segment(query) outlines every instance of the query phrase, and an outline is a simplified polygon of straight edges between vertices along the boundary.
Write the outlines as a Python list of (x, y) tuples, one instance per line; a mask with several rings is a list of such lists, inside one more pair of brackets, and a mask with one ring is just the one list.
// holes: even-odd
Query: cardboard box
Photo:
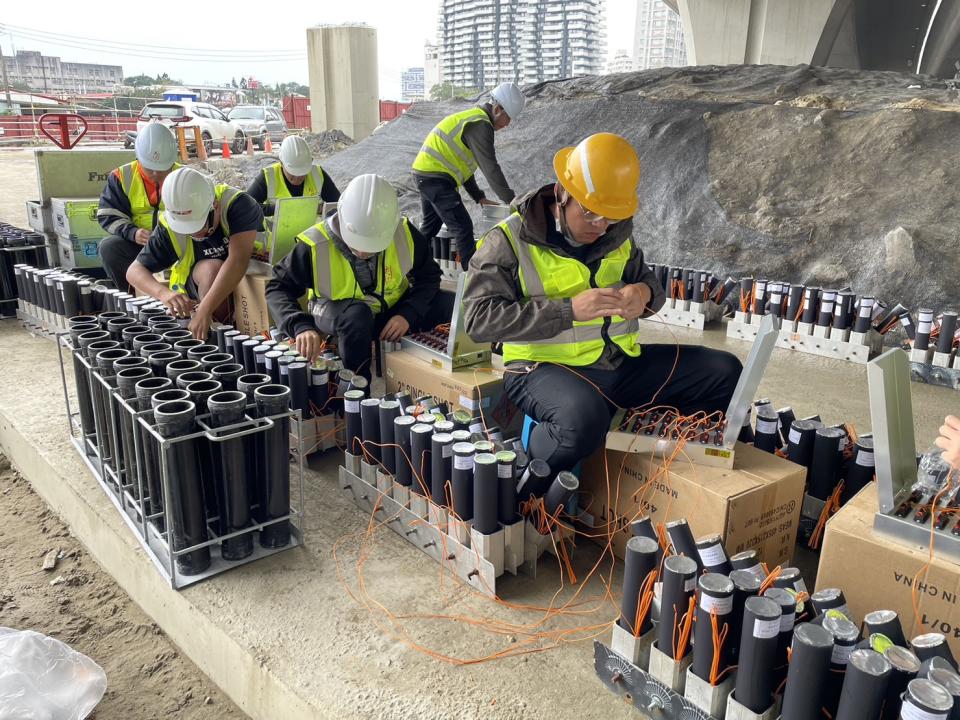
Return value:
[(265, 273), (254, 273), (248, 272), (235, 289), (233, 294), (235, 319), (234, 324), (235, 328), (245, 334), (252, 336), (268, 331), (271, 326), (271, 322), (265, 295), (265, 287), (271, 276)]
[(856, 622), (860, 623), (867, 612), (880, 609), (894, 610), (899, 614), (907, 640), (925, 632), (939, 632), (945, 635), (955, 656), (960, 656), (960, 566), (935, 554), (929, 570), (919, 581), (919, 624), (913, 610), (912, 589), (913, 578), (929, 562), (928, 546), (902, 544), (877, 533), (873, 529), (874, 515), (878, 508), (876, 484), (870, 484), (845, 505), (827, 524), (823, 543), (817, 580), (817, 589), (832, 587), (841, 588)]
[(424, 360), (405, 351), (394, 351), (386, 354), (384, 370), (387, 393), (395, 393), (402, 390), (408, 390), (414, 398), (427, 395), (448, 403), (451, 410), (462, 409), (472, 412), (481, 409), (487, 426), (500, 426), (506, 438), (518, 435), (522, 424), (523, 415), (509, 399), (503, 389), (503, 373), (479, 366), (450, 371), (436, 367)]
[(640, 454), (601, 449), (584, 462), (581, 474), (581, 489), (587, 492), (581, 503), (595, 527), (606, 528), (612, 522), (615, 528), (612, 545), (616, 555), (622, 558), (630, 535), (629, 522), (637, 517), (650, 515), (656, 525), (685, 517), (695, 537), (717, 533), (722, 536), (726, 550), (730, 555), (749, 549), (757, 549), (760, 559), (772, 567), (792, 559), (797, 532), (806, 473), (804, 468), (779, 457), (738, 443), (735, 467), (731, 469), (693, 465), (680, 454), (664, 472), (662, 456), (652, 454)]

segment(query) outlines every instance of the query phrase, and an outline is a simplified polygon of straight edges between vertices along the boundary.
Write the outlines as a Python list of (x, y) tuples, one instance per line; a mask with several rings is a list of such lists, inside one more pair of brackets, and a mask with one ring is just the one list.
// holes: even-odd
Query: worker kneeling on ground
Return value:
[(505, 128), (518, 116), (525, 106), (525, 98), (517, 86), (510, 82), (499, 85), (491, 93), (491, 101), (448, 116), (435, 126), (424, 142), (411, 167), (421, 199), (421, 232), (429, 239), (437, 235), (443, 223), (454, 236), (462, 267), (466, 269), (473, 253), (475, 241), (472, 220), (461, 199), (458, 187), (463, 186), (474, 201), (481, 205), (497, 205), (494, 201), (487, 199), (476, 183), (475, 172), (479, 168), (494, 191), (504, 204), (510, 204), (516, 195), (506, 180), (497, 160), (494, 145), (494, 132)]
[(696, 346), (641, 344), (638, 319), (662, 307), (665, 294), (631, 238), (640, 169), (636, 152), (623, 137), (601, 132), (587, 138), (574, 148), (562, 148), (553, 159), (558, 181), (521, 198), (517, 212), (484, 235), (470, 264), (465, 296), (466, 331), (477, 342), (503, 342), (506, 392), (524, 413), (539, 423), (530, 434), (529, 456), (546, 461), (554, 471), (568, 470), (603, 445), (615, 406), (629, 408), (651, 403), (675, 407), (683, 413), (725, 411), (738, 380), (742, 364), (731, 354)]
[[(396, 342), (409, 331), (430, 328), (450, 320), (450, 308), (437, 300), (441, 272), (430, 254), (430, 245), (408, 219), (401, 217), (396, 190), (384, 179), (371, 173), (354, 178), (344, 190), (336, 213), (299, 235), (294, 250), (275, 267), (273, 277), (265, 287), (271, 315), (286, 334), (295, 338), (297, 350), (311, 361), (321, 352), (321, 333), (337, 336), (340, 356), (346, 368), (370, 379), (371, 344), (375, 338)], [(307, 293), (309, 312), (303, 312), (297, 300)]]
[(273, 202), (279, 198), (319, 196), (323, 202), (337, 202), (340, 197), (340, 192), (331, 178), (319, 165), (314, 163), (311, 151), (306, 141), (301, 136), (288, 136), (282, 142), (279, 153), (279, 162), (266, 166), (251, 184), (246, 192), (265, 208), (265, 214), (273, 214)]
[[(206, 339), (213, 318), (227, 319), (227, 302), (246, 271), (258, 229), (262, 226), (263, 217), (259, 206), (248, 194), (225, 184), (214, 184), (210, 178), (191, 168), (179, 168), (166, 179), (162, 191), (165, 208), (147, 244), (127, 271), (127, 280), (136, 289), (159, 300), (177, 317), (191, 317), (189, 328), (197, 339)], [(157, 282), (153, 274), (170, 268), (169, 287)]]
[(163, 210), (162, 186), (166, 177), (180, 165), (175, 162), (177, 155), (177, 144), (172, 132), (163, 124), (154, 121), (137, 134), (135, 145), (136, 160), (113, 170), (100, 197), (97, 215), (98, 222), (108, 235), (100, 243), (100, 254), (106, 274), (118, 289), (128, 291), (127, 270), (147, 243), (151, 232), (157, 225), (159, 213)]

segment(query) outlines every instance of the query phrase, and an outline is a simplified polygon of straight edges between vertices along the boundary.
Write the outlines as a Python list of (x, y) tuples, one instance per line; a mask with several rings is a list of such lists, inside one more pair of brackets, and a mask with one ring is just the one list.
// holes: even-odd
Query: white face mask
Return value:
[(555, 227), (557, 232), (561, 234), (569, 246), (575, 249), (583, 247), (585, 245), (576, 241), (565, 231), (560, 220), (560, 215), (563, 211), (563, 208), (558, 201), (556, 206), (557, 210), (557, 214), (555, 217)]

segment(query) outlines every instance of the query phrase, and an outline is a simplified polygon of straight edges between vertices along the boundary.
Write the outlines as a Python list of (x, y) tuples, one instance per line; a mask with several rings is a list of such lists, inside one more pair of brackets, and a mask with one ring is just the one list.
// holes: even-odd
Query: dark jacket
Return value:
[[(262, 205), (267, 202), (267, 196), (268, 192), (266, 180), (262, 168), (245, 192)], [(340, 198), (340, 192), (330, 175), (321, 168), (323, 175), (323, 183), (320, 189), (320, 197), (323, 202), (337, 202)], [(298, 186), (291, 185), (283, 175), (284, 183), (293, 197), (302, 197), (305, 183)]]
[[(484, 236), (483, 243), (470, 261), (464, 302), (466, 331), (475, 342), (522, 342), (548, 339), (573, 326), (573, 311), (570, 299), (523, 298), (518, 277), (518, 260), (502, 229), (495, 228)], [(611, 226), (605, 235), (592, 244), (583, 248), (579, 258), (562, 242), (551, 241), (549, 223), (553, 223), (551, 209), (556, 201), (552, 183), (526, 195), (518, 201), (518, 212), (524, 217), (517, 240), (550, 249), (559, 255), (576, 258), (592, 270), (596, 270), (604, 256), (621, 245), (632, 234), (632, 220), (623, 221)], [(661, 308), (666, 300), (664, 290), (645, 262), (642, 250), (633, 245), (631, 255), (623, 272), (623, 283), (644, 283), (653, 290), (649, 314)], [(610, 369), (619, 365), (625, 355), (610, 341), (594, 367), (601, 369)]]
[[(135, 236), (138, 228), (133, 222), (131, 205), (128, 197), (122, 187), (118, 171), (110, 172), (108, 180), (100, 197), (97, 215), (97, 220), (106, 233), (126, 239), (131, 242), (135, 242)], [(154, 217), (154, 227), (156, 226), (158, 209), (155, 208)]]
[[(274, 267), (273, 276), (266, 286), (266, 296), (270, 313), (281, 331), (292, 338), (307, 330), (317, 330), (312, 316), (301, 309), (299, 300), (313, 285), (312, 253), (308, 245), (298, 242), (290, 254)], [(413, 223), (409, 223), (414, 245), (413, 265), (407, 276), (411, 286), (394, 307), (395, 312), (405, 318), (412, 327), (426, 315), (440, 287), (441, 271), (432, 256), (431, 247)], [(333, 234), (334, 245), (353, 265), (363, 262), (350, 253), (339, 237)]]

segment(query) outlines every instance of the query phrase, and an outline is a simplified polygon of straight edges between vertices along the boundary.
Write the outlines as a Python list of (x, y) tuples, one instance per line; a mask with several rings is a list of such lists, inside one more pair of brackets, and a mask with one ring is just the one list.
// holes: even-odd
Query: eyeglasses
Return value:
[(604, 224), (609, 225), (613, 225), (620, 221), (611, 219), (588, 210), (578, 201), (575, 198), (574, 200), (580, 209), (583, 218), (588, 224), (595, 225), (600, 225)]

